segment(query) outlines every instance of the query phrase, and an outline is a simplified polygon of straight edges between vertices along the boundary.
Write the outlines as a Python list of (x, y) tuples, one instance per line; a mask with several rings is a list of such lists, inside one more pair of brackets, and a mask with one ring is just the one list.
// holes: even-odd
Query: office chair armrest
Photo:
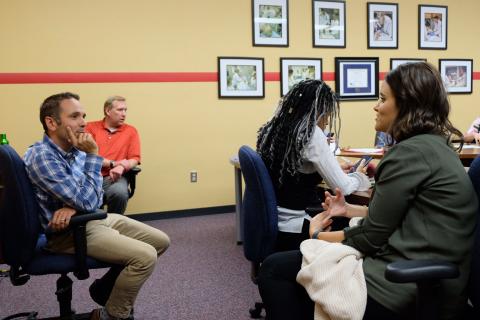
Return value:
[(94, 212), (89, 213), (85, 213), (83, 212), (78, 214), (71, 217), (69, 224), (70, 228), (74, 228), (78, 226), (79, 225), (84, 224), (89, 221), (94, 220), (98, 220), (103, 219), (107, 217), (107, 213), (103, 210), (98, 209)]
[(403, 261), (399, 261), (388, 264), (385, 271), (385, 278), (390, 281), (395, 283), (424, 282), (432, 281), (436, 280), (457, 278), (459, 275), (459, 267), (452, 263), (440, 260), (405, 260)]
[(134, 193), (135, 193), (136, 183), (136, 177), (141, 171), (141, 169), (138, 165), (132, 168), (127, 172), (124, 175), (127, 180), (129, 187), (129, 198), (133, 197)]
[(87, 265), (87, 257), (86, 234), (86, 222), (93, 220), (98, 220), (106, 218), (107, 216), (106, 212), (102, 210), (98, 209), (94, 212), (90, 213), (79, 213), (71, 218), (69, 226), (73, 232), (74, 243), (75, 249), (76, 271), (74, 271), (74, 275), (80, 280), (83, 280), (89, 278), (89, 273)]
[(137, 165), (138, 166), (133, 167), (128, 171), (131, 172), (131, 173), (136, 175), (137, 174), (140, 172), (141, 172), (141, 168)]
[[(80, 213), (72, 217), (69, 224), (69, 228), (73, 231), (75, 250), (75, 257), (77, 270), (74, 273), (77, 278), (81, 280), (88, 278), (89, 274), (86, 262), (86, 243), (85, 226), (88, 221), (93, 220), (105, 219), (107, 215), (103, 210), (97, 210), (96, 212), (90, 213)], [(11, 266), (9, 273), (10, 280), (13, 285), (18, 286), (25, 284), (30, 279), (29, 275), (24, 273), (21, 269), (15, 266)], [(45, 234), (50, 234), (53, 232), (47, 229)]]

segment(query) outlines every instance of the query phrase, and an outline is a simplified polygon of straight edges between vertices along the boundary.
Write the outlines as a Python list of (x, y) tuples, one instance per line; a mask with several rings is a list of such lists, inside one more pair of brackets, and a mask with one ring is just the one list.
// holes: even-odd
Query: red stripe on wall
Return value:
[(325, 81), (335, 81), (335, 73), (333, 72), (323, 72), (322, 75), (322, 79)]
[[(110, 73), (0, 73), (0, 84), (27, 84), (70, 83), (106, 83), (151, 82), (217, 82), (217, 72), (112, 72)], [(280, 72), (265, 72), (265, 81), (280, 81)], [(324, 81), (335, 81), (335, 76), (334, 72), (323, 72), (322, 77)], [(480, 80), (480, 72), (473, 72), (473, 80)], [(387, 72), (380, 72), (379, 79), (383, 80)]]
[(131, 72), (119, 73), (115, 72), (113, 73), (0, 73), (0, 84), (18, 84), (41, 83), (105, 83), (128, 82), (217, 82), (217, 72), (153, 72)]
[(278, 72), (265, 72), (265, 81), (280, 81), (280, 73)]

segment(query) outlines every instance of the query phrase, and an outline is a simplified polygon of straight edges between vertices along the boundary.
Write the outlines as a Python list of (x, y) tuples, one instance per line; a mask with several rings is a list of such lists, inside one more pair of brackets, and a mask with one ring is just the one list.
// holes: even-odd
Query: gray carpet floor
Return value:
[[(150, 221), (146, 223), (165, 231), (171, 238), (171, 245), (168, 251), (159, 259), (155, 270), (140, 292), (135, 305), (135, 320), (178, 320), (249, 319), (248, 309), (259, 299), (258, 289), (250, 280), (250, 263), (243, 257), (243, 248), (235, 244), (234, 213)], [(58, 304), (54, 293), (57, 276), (35, 276), (24, 286), (14, 287), (7, 278), (0, 278), (0, 319), (14, 313), (28, 311), (39, 311), (39, 317), (48, 317), (58, 315)], [(79, 312), (88, 312), (98, 306), (89, 298), (88, 288), (92, 281), (103, 274), (107, 270), (93, 270), (89, 279), (82, 281), (74, 280), (73, 307)], [(0, 265), (0, 269), (7, 267)]]

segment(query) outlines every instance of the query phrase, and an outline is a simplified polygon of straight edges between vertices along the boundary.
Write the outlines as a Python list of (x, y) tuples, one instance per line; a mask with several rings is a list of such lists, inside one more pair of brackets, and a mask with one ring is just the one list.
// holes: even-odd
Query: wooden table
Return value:
[(379, 159), (383, 158), (384, 153), (372, 152), (363, 152), (351, 151), (347, 149), (341, 149), (340, 152), (337, 153), (337, 156), (343, 157), (347, 157), (360, 158), (366, 155), (370, 156), (374, 159)]
[(471, 163), (480, 153), (480, 146), (467, 144), (461, 151), (460, 150), (459, 156), (462, 163), (465, 167), (469, 167)]
[[(464, 148), (458, 153), (460, 159), (462, 163), (465, 167), (469, 167), (474, 158), (480, 154), (480, 146), (472, 144), (465, 144)], [(370, 156), (375, 159), (379, 159), (383, 158), (384, 153), (372, 152), (355, 152), (348, 149), (341, 149), (337, 156), (346, 157), (360, 158), (365, 155)]]

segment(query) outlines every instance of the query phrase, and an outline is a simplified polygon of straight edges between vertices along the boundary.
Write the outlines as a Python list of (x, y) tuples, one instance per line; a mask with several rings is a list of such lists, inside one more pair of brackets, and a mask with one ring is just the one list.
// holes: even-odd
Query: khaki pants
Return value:
[[(90, 221), (86, 224), (87, 252), (88, 256), (106, 262), (125, 266), (116, 281), (106, 306), (107, 311), (110, 315), (122, 318), (127, 318), (133, 306), (137, 295), (143, 284), (153, 272), (158, 256), (165, 252), (170, 242), (169, 238), (164, 232), (140, 222), (118, 214), (108, 214), (107, 219)], [(52, 237), (48, 243), (48, 249), (54, 252), (74, 253), (72, 234), (65, 234)]]

